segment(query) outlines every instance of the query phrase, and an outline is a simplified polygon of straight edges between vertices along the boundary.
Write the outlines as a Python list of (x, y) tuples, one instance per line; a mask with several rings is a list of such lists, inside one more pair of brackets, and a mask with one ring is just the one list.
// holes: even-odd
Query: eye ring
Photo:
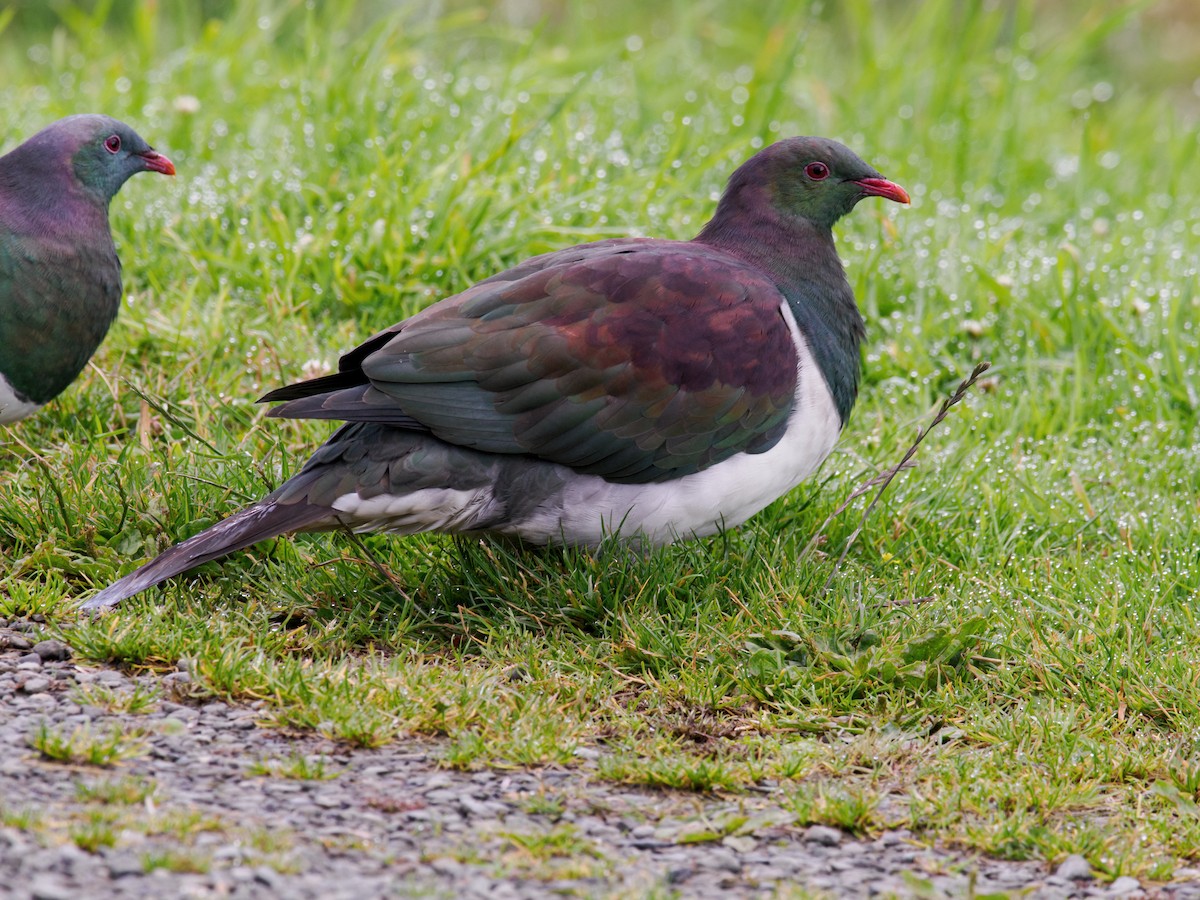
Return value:
[(830, 173), (829, 167), (822, 162), (811, 162), (805, 168), (806, 175), (811, 179), (817, 181), (824, 180)]
[(121, 139), (119, 135), (113, 134), (108, 137), (104, 142), (104, 146), (107, 151), (112, 154), (115, 154), (121, 150)]

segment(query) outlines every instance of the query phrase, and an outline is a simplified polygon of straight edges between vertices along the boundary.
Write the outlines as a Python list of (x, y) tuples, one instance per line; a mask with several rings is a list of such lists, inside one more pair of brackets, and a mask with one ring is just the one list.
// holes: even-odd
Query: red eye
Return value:
[(813, 180), (824, 180), (830, 173), (828, 166), (821, 162), (812, 162), (807, 165), (805, 169), (806, 175)]
[(106, 139), (104, 143), (105, 148), (112, 154), (116, 154), (121, 148), (121, 140), (119, 135), (113, 134)]

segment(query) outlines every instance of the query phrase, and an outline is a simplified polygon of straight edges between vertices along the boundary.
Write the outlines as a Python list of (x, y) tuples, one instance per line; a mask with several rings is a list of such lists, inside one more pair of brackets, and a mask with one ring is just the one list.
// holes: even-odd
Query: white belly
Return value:
[(653, 544), (666, 544), (682, 538), (707, 536), (742, 523), (810, 476), (834, 447), (840, 428), (840, 419), (821, 376), (805, 378), (803, 388), (797, 392), (796, 406), (783, 439), (766, 453), (738, 455), (700, 472), (667, 482), (644, 485), (612, 484), (597, 478), (572, 482), (565, 493), (560, 521), (526, 522), (514, 530), (524, 538), (540, 542), (555, 541), (561, 535), (570, 543), (596, 545), (607, 535), (619, 534), (628, 538), (641, 537)]
[(18, 398), (15, 392), (4, 376), (0, 373), (0, 424), (8, 424), (27, 417), (40, 408), (40, 404), (31, 403)]

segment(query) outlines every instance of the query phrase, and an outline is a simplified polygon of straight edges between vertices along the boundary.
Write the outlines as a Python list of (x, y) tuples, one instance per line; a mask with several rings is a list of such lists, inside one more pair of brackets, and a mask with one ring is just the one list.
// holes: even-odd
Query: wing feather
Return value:
[[(336, 417), (351, 421), (385, 422), (426, 430), (448, 443), (494, 453), (531, 455), (613, 480), (640, 483), (696, 472), (739, 452), (762, 452), (778, 441), (790, 412), (797, 379), (797, 350), (780, 309), (784, 297), (766, 274), (733, 257), (684, 242), (631, 240), (601, 243), (539, 257), (442, 302), (376, 336), (342, 359), (336, 390), (324, 392), (321, 382), (288, 387), (267, 396), (292, 401), (272, 411), (272, 415)], [(344, 376), (357, 371), (366, 390), (346, 389)]]

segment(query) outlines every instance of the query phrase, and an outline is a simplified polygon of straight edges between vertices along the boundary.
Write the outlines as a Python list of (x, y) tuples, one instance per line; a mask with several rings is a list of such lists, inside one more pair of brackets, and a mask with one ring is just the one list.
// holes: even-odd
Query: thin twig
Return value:
[(942, 402), (941, 406), (929, 425), (919, 431), (917, 436), (900, 461), (890, 469), (874, 477), (855, 489), (843, 504), (829, 517), (806, 547), (804, 553), (808, 553), (832, 518), (844, 511), (851, 502), (864, 494), (872, 487), (878, 485), (878, 491), (864, 510), (859, 522), (846, 543), (821, 591), (822, 595), (828, 591), (850, 549), (861, 533), (869, 516), (896, 475), (911, 465), (910, 461), (925, 437), (944, 420), (950, 409), (962, 400), (977, 380), (991, 365), (985, 361), (976, 366), (969, 377), (960, 383), (952, 395)]
[[(830, 513), (814, 533), (812, 537), (800, 554), (801, 559), (806, 558), (817, 546), (831, 522), (847, 509), (853, 501), (867, 493), (872, 487), (877, 485), (890, 476), (888, 471), (876, 475), (856, 487), (836, 509)], [(899, 468), (911, 468), (914, 464), (910, 462), (906, 464), (902, 462)]]

